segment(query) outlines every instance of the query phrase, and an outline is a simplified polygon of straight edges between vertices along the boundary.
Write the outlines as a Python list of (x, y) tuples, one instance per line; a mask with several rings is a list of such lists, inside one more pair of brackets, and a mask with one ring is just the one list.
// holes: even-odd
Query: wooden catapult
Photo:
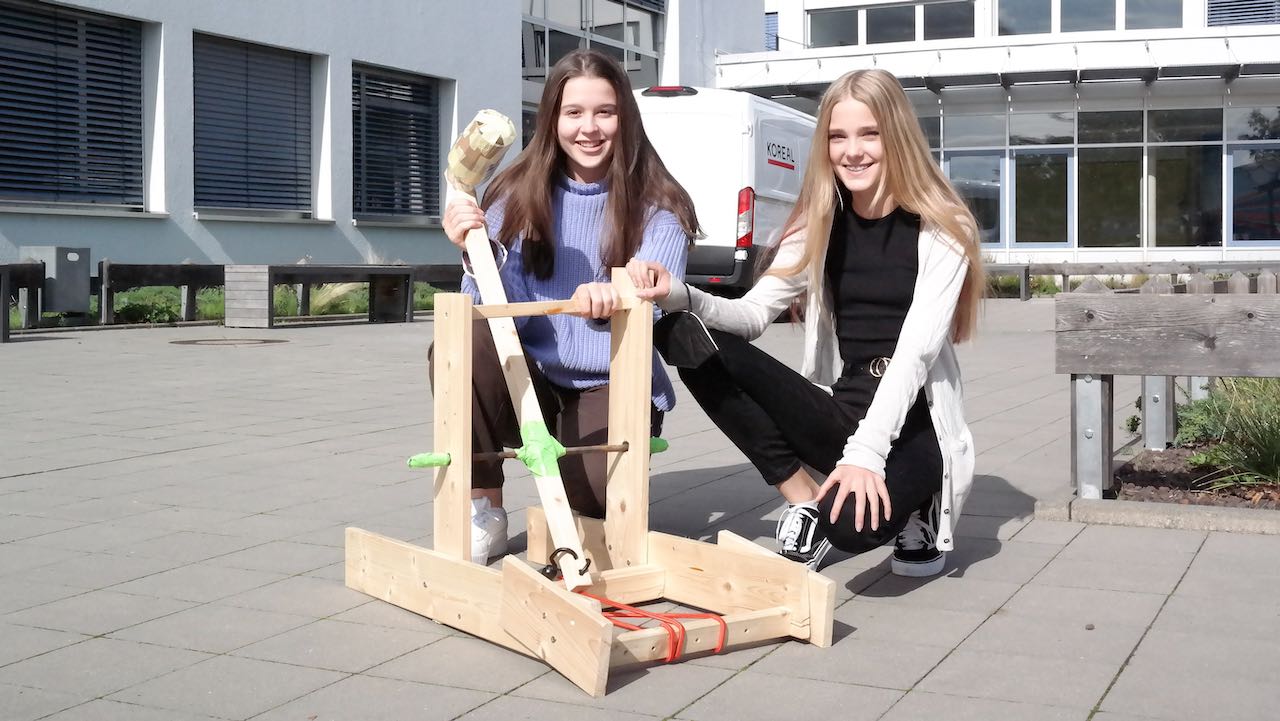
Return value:
[[(527, 508), (527, 562), (508, 554), (497, 569), (472, 562), (470, 553), (472, 440), (472, 331), (474, 318), (489, 319), (516, 408), (532, 395), (512, 319), (571, 311), (570, 301), (493, 303), (490, 284), (497, 281), (496, 268), (476, 266), (484, 305), (475, 305), (467, 294), (436, 294), (435, 303), (434, 466), (434, 550), (357, 528), (347, 528), (345, 576), (349, 587), (528, 656), (540, 658), (592, 696), (604, 695), (610, 669), (792, 638), (827, 647), (832, 639), (835, 584), (829, 579), (727, 530), (712, 544), (649, 530), (649, 479), (653, 304), (637, 298), (626, 271), (614, 268), (612, 280), (623, 301), (611, 319), (610, 403), (607, 446), (559, 451), (609, 453), (604, 520), (578, 516), (569, 509), (563, 488), (534, 472), (543, 505)], [(630, 607), (662, 599), (713, 614), (664, 614), (659, 627), (643, 628), (623, 619), (655, 618)], [(470, 256), (492, 264), (487, 237), (479, 237)]]

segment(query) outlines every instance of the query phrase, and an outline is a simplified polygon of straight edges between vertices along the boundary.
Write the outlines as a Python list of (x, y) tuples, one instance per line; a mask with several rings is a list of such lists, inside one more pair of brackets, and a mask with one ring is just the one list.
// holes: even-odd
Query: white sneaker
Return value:
[(485, 565), (491, 557), (506, 555), (508, 543), (508, 519), (506, 509), (491, 506), (488, 498), (472, 499), (471, 558), (474, 563)]

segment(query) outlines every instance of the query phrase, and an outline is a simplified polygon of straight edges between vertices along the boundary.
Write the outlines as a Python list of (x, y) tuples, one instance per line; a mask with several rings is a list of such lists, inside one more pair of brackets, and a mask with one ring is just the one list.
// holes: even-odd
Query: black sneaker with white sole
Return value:
[(937, 549), (937, 533), (939, 506), (936, 494), (925, 506), (912, 512), (905, 527), (898, 535), (895, 541), (895, 547), (891, 560), (891, 572), (897, 576), (918, 577), (926, 577), (935, 575), (941, 572), (945, 565), (945, 553)]
[(823, 558), (832, 547), (819, 525), (819, 512), (817, 508), (803, 505), (789, 505), (783, 512), (776, 527), (775, 536), (779, 544), (779, 554), (791, 560), (803, 563), (812, 570), (817, 570)]

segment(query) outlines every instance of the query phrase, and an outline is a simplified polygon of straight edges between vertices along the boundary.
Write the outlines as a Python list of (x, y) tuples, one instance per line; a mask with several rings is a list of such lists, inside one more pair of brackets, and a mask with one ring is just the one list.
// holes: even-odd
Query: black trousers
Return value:
[[(825, 474), (832, 472), (842, 455), (844, 445), (866, 413), (866, 409), (843, 404), (787, 366), (738, 336), (712, 329), (718, 350), (696, 368), (679, 368), (679, 376), (705, 412), (773, 486), (785, 480), (806, 464)], [(894, 540), (913, 510), (926, 506), (941, 487), (942, 460), (924, 392), (919, 393), (886, 460), (886, 484), (893, 514), (876, 531), (865, 517), (862, 533), (854, 530), (854, 497), (848, 497), (835, 524), (829, 523), (830, 511), (836, 494), (830, 491), (820, 504), (822, 526), (833, 546), (850, 553), (862, 553)], [(682, 342), (678, 332), (662, 339), (669, 344)]]

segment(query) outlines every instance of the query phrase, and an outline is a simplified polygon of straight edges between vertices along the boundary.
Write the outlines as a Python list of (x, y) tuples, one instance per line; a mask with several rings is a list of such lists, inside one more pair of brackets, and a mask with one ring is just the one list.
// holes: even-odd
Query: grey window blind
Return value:
[(194, 115), (195, 205), (201, 207), (311, 212), (311, 59), (310, 55), (199, 34), (194, 36)]
[(1207, 7), (1207, 25), (1213, 26), (1280, 23), (1280, 0), (1209, 0)]
[(441, 179), (438, 83), (432, 78), (353, 64), (352, 75), (353, 146), (353, 213), (366, 216), (389, 215), (440, 215), (439, 191)]
[(765, 25), (764, 50), (778, 50), (778, 17), (777, 13), (765, 13)]
[(11, 201), (46, 203), (93, 203), (141, 207), (143, 202), (143, 140), (141, 62), (141, 26), (138, 22), (65, 9), (56, 6), (0, 1), (0, 198)]

